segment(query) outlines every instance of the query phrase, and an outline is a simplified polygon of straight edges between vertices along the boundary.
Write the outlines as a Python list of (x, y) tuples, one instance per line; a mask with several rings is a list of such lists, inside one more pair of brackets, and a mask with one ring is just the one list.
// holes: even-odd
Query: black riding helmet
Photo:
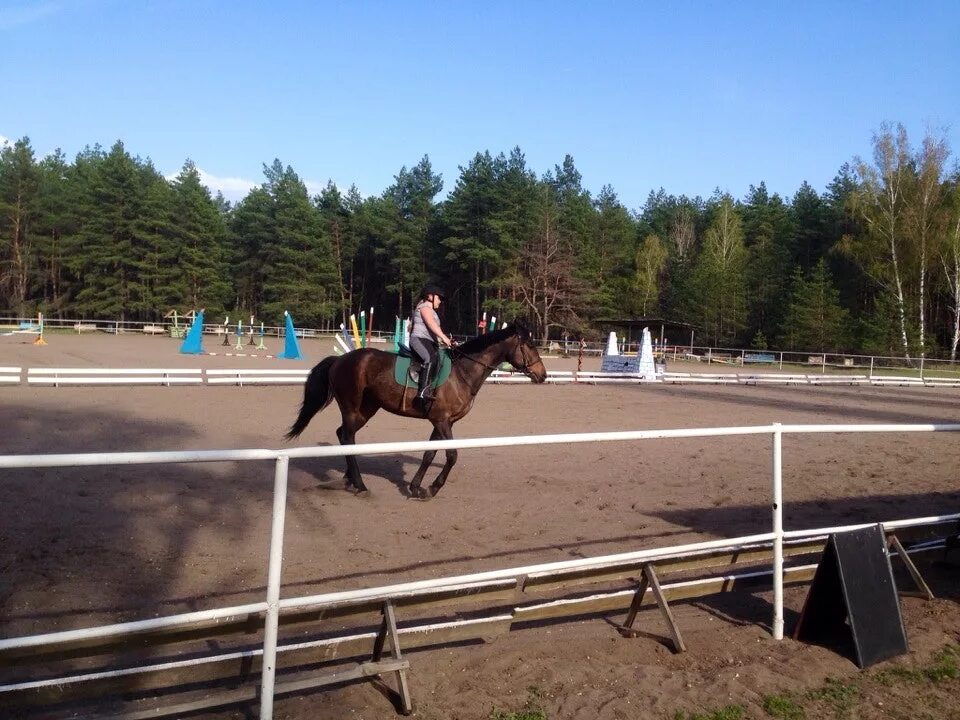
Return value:
[(420, 299), (426, 300), (430, 294), (438, 296), (445, 301), (446, 295), (443, 289), (436, 285), (428, 284), (422, 288), (420, 295)]

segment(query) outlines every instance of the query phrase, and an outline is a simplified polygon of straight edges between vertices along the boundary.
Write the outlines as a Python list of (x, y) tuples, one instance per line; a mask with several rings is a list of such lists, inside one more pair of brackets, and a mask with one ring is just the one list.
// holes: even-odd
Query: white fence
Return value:
[(204, 383), (200, 369), (153, 369), (149, 368), (129, 369), (85, 368), (29, 368), (26, 381), (30, 385), (132, 385), (156, 384), (169, 386), (174, 385), (196, 385)]
[[(384, 443), (347, 446), (302, 447), (280, 451), (251, 449), (215, 451), (98, 453), (82, 454), (0, 456), (0, 469), (269, 460), (275, 461), (273, 508), (266, 597), (264, 602), (108, 626), (0, 640), (0, 652), (15, 649), (40, 649), (68, 640), (87, 640), (164, 628), (185, 627), (202, 620), (234, 618), (245, 613), (264, 613), (260, 718), (272, 719), (276, 669), (278, 626), (281, 610), (368, 597), (379, 596), (493, 580), (553, 570), (603, 566), (624, 558), (637, 559), (678, 552), (693, 553), (711, 548), (740, 546), (751, 543), (772, 542), (773, 551), (774, 614), (772, 624), (774, 638), (783, 638), (784, 541), (788, 539), (832, 532), (838, 528), (788, 532), (782, 526), (782, 442), (784, 434), (960, 432), (960, 424), (940, 425), (785, 425), (776, 424), (763, 426), (635, 431), (467, 439), (443, 441)], [(615, 556), (410, 583), (399, 586), (280, 600), (280, 586), (289, 459), (298, 458), (337, 457), (522, 446), (686, 438), (737, 436), (770, 436), (772, 443), (771, 468), (771, 532), (753, 536)], [(904, 525), (953, 519), (960, 515), (946, 515), (935, 518), (920, 518), (900, 523)], [(12, 689), (24, 689), (20, 686), (0, 686), (0, 697)], [(194, 666), (206, 661), (195, 658), (185, 662)], [(399, 660), (389, 667), (400, 670)], [(63, 678), (47, 682), (63, 683)]]
[[(589, 371), (548, 371), (546, 382), (550, 384), (639, 384), (658, 383), (675, 384), (821, 386), (845, 385), (947, 388), (960, 386), (960, 379), (898, 375), (793, 374), (772, 372), (750, 373), (737, 372), (713, 373), (665, 372), (652, 379), (634, 373)], [(183, 369), (146, 368), (132, 369), (88, 368), (28, 368), (25, 377), (27, 385), (65, 386), (72, 385), (236, 385), (298, 385), (304, 382), (309, 372), (308, 368), (285, 369), (281, 368)], [(490, 375), (488, 382), (495, 384), (527, 383), (529, 379), (521, 373), (497, 370)], [(0, 385), (16, 385), (21, 383), (22, 368), (16, 367), (0, 367)]]
[(21, 381), (21, 373), (22, 369), (19, 367), (13, 367), (7, 366), (5, 367), (0, 367), (0, 384), (19, 384)]

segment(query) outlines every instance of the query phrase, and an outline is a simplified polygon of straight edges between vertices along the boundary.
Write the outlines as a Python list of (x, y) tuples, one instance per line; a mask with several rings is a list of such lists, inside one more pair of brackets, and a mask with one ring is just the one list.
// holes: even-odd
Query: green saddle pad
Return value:
[[(398, 355), (395, 364), (395, 381), (399, 384), (408, 387), (417, 387), (417, 385), (410, 377), (409, 371), (411, 363), (411, 358)], [(443, 384), (449, 377), (452, 367), (452, 360), (450, 354), (444, 349), (440, 349), (438, 355), (440, 363), (440, 367), (431, 385), (436, 388)]]

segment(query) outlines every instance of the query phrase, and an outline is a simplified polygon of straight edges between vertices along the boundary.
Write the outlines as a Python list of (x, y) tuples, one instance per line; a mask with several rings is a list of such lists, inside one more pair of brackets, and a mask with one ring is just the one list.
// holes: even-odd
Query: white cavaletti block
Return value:
[(607, 346), (605, 354), (608, 356), (616, 356), (620, 354), (618, 348), (617, 336), (615, 331), (611, 331), (608, 339)]
[(652, 341), (649, 329), (645, 327), (642, 334), (642, 342), (638, 366), (638, 371), (644, 378), (649, 380), (656, 379), (656, 369), (652, 349)]

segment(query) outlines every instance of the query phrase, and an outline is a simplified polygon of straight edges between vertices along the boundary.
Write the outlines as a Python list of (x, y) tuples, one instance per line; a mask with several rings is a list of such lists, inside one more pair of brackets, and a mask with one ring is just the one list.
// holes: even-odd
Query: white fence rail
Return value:
[[(443, 586), (452, 582), (465, 583), (534, 574), (556, 568), (554, 564), (403, 584), (396, 586), (280, 600), (280, 584), (289, 459), (298, 458), (336, 457), (488, 448), (581, 443), (753, 435), (772, 437), (771, 494), (772, 519), (771, 532), (760, 535), (622, 555), (563, 562), (564, 569), (614, 562), (627, 557), (639, 559), (655, 557), (659, 553), (694, 552), (710, 548), (769, 541), (773, 547), (774, 614), (772, 628), (775, 639), (783, 636), (784, 541), (812, 532), (785, 532), (782, 522), (782, 440), (784, 434), (959, 432), (960, 424), (794, 425), (775, 424), (762, 426), (632, 431), (466, 439), (441, 441), (379, 443), (348, 446), (301, 447), (280, 451), (267, 449), (0, 456), (0, 469), (267, 460), (275, 461), (273, 510), (266, 597), (264, 602), (110, 626), (0, 640), (0, 651), (15, 648), (42, 648), (68, 638), (86, 639), (158, 628), (184, 626), (199, 619), (227, 618), (250, 612), (265, 613), (260, 718), (272, 719), (280, 609), (300, 608), (339, 599), (358, 599), (364, 596)], [(914, 519), (903, 524), (938, 521), (956, 516), (946, 515), (935, 518)], [(832, 532), (837, 529), (820, 529), (816, 533)]]
[(5, 367), (0, 367), (0, 384), (19, 384), (21, 381), (21, 375), (22, 369), (19, 367), (13, 367), (7, 366)]
[(255, 384), (302, 384), (306, 379), (310, 369), (212, 369), (206, 371), (207, 384), (214, 385), (223, 385), (227, 384), (241, 386)]
[[(547, 373), (546, 382), (550, 384), (641, 384), (658, 383), (673, 384), (821, 386), (846, 385), (850, 386), (960, 388), (960, 377), (954, 379), (927, 376), (889, 375), (806, 374), (769, 372), (746, 373), (740, 372), (715, 373), (663, 372), (652, 379), (637, 373), (590, 371), (551, 371)], [(283, 368), (179, 369), (121, 369), (76, 367), (72, 368), (28, 368), (25, 381), (29, 385), (54, 386), (89, 385), (235, 385), (294, 385), (303, 383), (309, 372), (308, 368), (287, 369)], [(524, 374), (498, 369), (490, 375), (488, 382), (495, 384), (513, 384), (530, 382)], [(16, 385), (21, 383), (22, 369), (17, 367), (0, 367), (0, 385)]]
[(30, 385), (50, 385), (54, 386), (73, 385), (196, 385), (203, 383), (202, 369), (154, 369), (148, 368), (130, 369), (82, 368), (29, 368), (26, 382)]

